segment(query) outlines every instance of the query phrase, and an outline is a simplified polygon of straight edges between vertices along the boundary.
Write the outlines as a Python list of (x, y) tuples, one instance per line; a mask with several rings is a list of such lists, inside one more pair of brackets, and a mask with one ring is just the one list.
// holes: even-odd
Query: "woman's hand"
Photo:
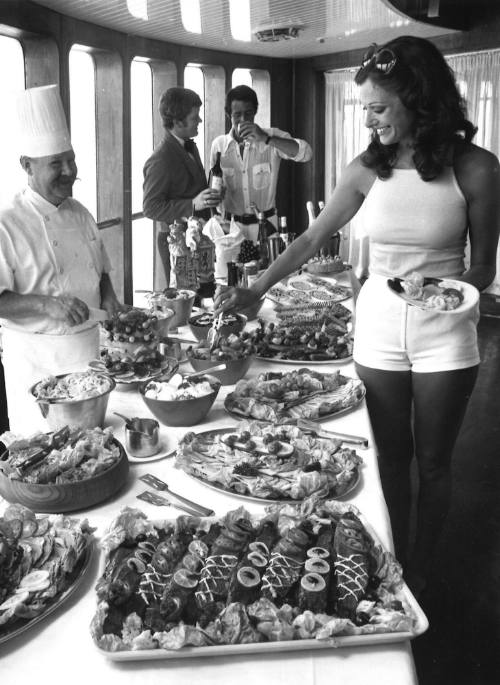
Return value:
[(214, 313), (218, 314), (222, 312), (231, 313), (236, 313), (249, 307), (257, 302), (261, 298), (255, 292), (250, 289), (235, 287), (219, 286), (214, 298)]

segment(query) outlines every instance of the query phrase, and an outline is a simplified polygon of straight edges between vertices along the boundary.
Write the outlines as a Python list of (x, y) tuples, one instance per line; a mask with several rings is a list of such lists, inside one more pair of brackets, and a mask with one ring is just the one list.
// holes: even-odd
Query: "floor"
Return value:
[(499, 685), (500, 681), (500, 362), (500, 317), (482, 316), (478, 329), (482, 362), (478, 379), (456, 447), (453, 462), (453, 492), (452, 505), (428, 587), (419, 600), (429, 620), (429, 630), (412, 643), (420, 685)]

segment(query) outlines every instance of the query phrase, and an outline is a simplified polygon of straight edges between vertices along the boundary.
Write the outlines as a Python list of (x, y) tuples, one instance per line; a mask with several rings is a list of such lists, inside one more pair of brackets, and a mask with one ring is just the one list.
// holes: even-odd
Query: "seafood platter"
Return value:
[(275, 303), (275, 308), (277, 309), (300, 305), (317, 308), (327, 307), (335, 303), (343, 301), (351, 297), (352, 293), (351, 289), (337, 284), (334, 279), (326, 279), (310, 274), (296, 275), (278, 283), (269, 290), (266, 296)]
[(101, 540), (105, 555), (101, 575), (96, 585), (97, 607), (91, 626), (92, 639), (103, 654), (113, 660), (137, 660), (261, 653), (303, 649), (322, 649), (345, 645), (356, 646), (407, 640), (427, 630), (427, 619), (402, 580), (400, 564), (381, 545), (355, 506), (332, 501), (308, 499), (301, 506), (271, 505), (259, 519), (241, 507), (220, 518), (180, 516), (176, 520), (152, 521), (138, 509), (124, 508)]
[(473, 286), (465, 282), (449, 279), (425, 277), (417, 272), (413, 272), (405, 279), (398, 278), (388, 279), (387, 284), (389, 289), (408, 304), (426, 311), (442, 313), (460, 313), (476, 305), (479, 300), (479, 291)]
[(20, 504), (10, 504), (0, 518), (0, 643), (15, 637), (37, 623), (55, 610), (68, 599), (78, 586), (88, 567), (91, 557), (94, 529), (90, 528), (86, 519), (80, 521), (61, 514), (52, 516), (38, 515)]
[(198, 433), (189, 432), (180, 440), (176, 455), (175, 466), (205, 484), (235, 495), (261, 501), (297, 501), (313, 495), (330, 499), (344, 496), (353, 490), (359, 482), (362, 459), (355, 450), (345, 447), (340, 439), (319, 437), (315, 432), (303, 430), (294, 425), (284, 425), (277, 426), (254, 421), (243, 421), (231, 429), (219, 429)]
[(261, 373), (247, 380), (240, 380), (235, 386), (234, 390), (225, 397), (224, 406), (227, 412), (234, 417), (255, 419), (261, 421), (276, 423), (287, 423), (301, 419), (320, 420), (336, 416), (354, 408), (364, 399), (365, 389), (362, 381), (342, 375), (339, 371), (332, 373), (324, 373), (308, 368), (301, 368), (288, 372), (273, 372)]
[(9, 447), (0, 457), (0, 495), (10, 502), (16, 502), (40, 512), (60, 513), (86, 508), (107, 499), (123, 487), (127, 479), (129, 470), (127, 456), (122, 446), (114, 437), (110, 428), (102, 429), (98, 427), (92, 429), (70, 428), (66, 426), (56, 432), (37, 433), (28, 438), (17, 436), (12, 433), (4, 433), (0, 438)]
[(346, 363), (352, 359), (352, 341), (349, 324), (334, 316), (316, 317), (316, 321), (284, 324), (259, 320), (259, 326), (252, 330), (249, 336), (256, 349), (256, 355), (259, 359), (289, 363)]

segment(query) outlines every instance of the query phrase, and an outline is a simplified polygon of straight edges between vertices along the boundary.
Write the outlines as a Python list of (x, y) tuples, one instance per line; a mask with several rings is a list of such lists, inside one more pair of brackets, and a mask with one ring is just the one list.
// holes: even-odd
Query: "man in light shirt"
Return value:
[(218, 136), (211, 145), (210, 168), (214, 164), (217, 152), (221, 152), (221, 162), (225, 192), (223, 203), (225, 218), (229, 220), (233, 219), (239, 223), (245, 236), (256, 240), (257, 222), (255, 208), (263, 212), (273, 225), (277, 225), (275, 204), (277, 183), (281, 159), (297, 162), (307, 162), (313, 157), (310, 145), (304, 140), (294, 138), (288, 133), (277, 128), (262, 129), (254, 120), (258, 109), (258, 100), (255, 91), (247, 86), (241, 85), (229, 91), (226, 97), (225, 110), (231, 121), (231, 129), (228, 134)]
[(45, 376), (87, 369), (89, 361), (99, 355), (99, 325), (89, 317), (92, 311), (104, 309), (109, 317), (120, 309), (109, 275), (111, 267), (95, 221), (86, 208), (70, 196), (77, 169), (57, 85), (25, 90), (19, 97), (18, 110), (20, 129), (19, 141), (22, 166), (27, 175), (27, 186), (0, 210), (0, 316), (10, 430), (27, 434), (47, 427), (29, 391), (31, 385)]

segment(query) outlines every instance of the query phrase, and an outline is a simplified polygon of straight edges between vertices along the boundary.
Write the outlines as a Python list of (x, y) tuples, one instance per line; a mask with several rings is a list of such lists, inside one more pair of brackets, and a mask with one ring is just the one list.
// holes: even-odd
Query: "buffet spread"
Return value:
[[(156, 297), (154, 312), (132, 314), (103, 323), (101, 356), (80, 373), (40, 379), (34, 394), (63, 420), (84, 402), (85, 422), (104, 393), (126, 418), (125, 428), (106, 407), (106, 427), (97, 412), (93, 428), (64, 425), (34, 436), (2, 435), (7, 450), (0, 458), (0, 494), (9, 502), (0, 519), (0, 643), (12, 639), (60, 607), (77, 588), (88, 569), (93, 540), (92, 508), (83, 519), (67, 514), (78, 501), (101, 505), (118, 494), (119, 505), (106, 504), (107, 520), (101, 521), (100, 562), (91, 632), (98, 653), (112, 660), (172, 659), (229, 654), (247, 654), (404, 642), (427, 630), (427, 619), (404, 583), (400, 565), (377, 536), (367, 516), (348, 500), (363, 492), (366, 438), (326, 430), (319, 422), (350, 414), (363, 404), (364, 384), (338, 366), (349, 362), (352, 348), (351, 312), (342, 302), (351, 295), (348, 287), (312, 274), (301, 274), (274, 288), (258, 319), (237, 316), (211, 346), (205, 339), (216, 321), (210, 312), (182, 322), (194, 338), (184, 362), (159, 352), (157, 322), (163, 319)], [(163, 436), (149, 469), (169, 461), (183, 485), (174, 492), (153, 473), (140, 478), (156, 490), (136, 494), (142, 507), (120, 492), (130, 480), (128, 461), (140, 469), (141, 458), (127, 453), (121, 433), (152, 413), (162, 426)], [(221, 499), (215, 516), (205, 516), (209, 509), (187, 498), (193, 487)], [(225, 363), (227, 370), (201, 371), (191, 379), (187, 365)], [(157, 506), (170, 506), (172, 516), (159, 518)], [(218, 411), (218, 420), (211, 426), (209, 417)]]

